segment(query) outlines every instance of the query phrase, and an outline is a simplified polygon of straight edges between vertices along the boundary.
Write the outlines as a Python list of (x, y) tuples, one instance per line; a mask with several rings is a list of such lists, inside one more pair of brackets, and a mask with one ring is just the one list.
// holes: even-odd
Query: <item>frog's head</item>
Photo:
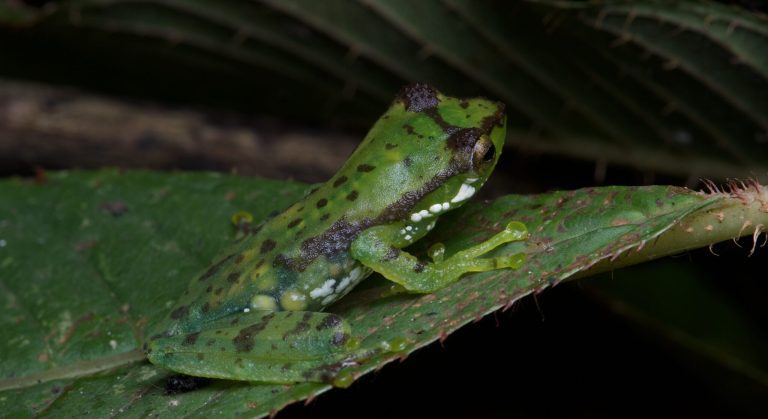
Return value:
[[(446, 96), (426, 84), (414, 84), (403, 88), (394, 104), (371, 133), (372, 138), (387, 137), (389, 154), (385, 159), (392, 162), (403, 161), (402, 165), (392, 167), (389, 179), (401, 178), (401, 189), (407, 191), (398, 203), (407, 205), (408, 217), (415, 223), (461, 205), (483, 185), (492, 172), (500, 156), (505, 139), (506, 121), (503, 104), (482, 98), (460, 99)], [(396, 132), (400, 135), (387, 135)]]

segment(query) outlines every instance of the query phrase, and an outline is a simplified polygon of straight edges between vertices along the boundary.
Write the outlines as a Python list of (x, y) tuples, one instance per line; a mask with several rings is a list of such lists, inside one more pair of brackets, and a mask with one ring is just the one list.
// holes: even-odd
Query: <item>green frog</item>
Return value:
[(375, 271), (407, 293), (431, 293), (456, 281), (465, 273), (518, 267), (524, 262), (522, 255), (488, 258), (482, 256), (503, 243), (525, 239), (528, 234), (524, 225), (514, 221), (488, 240), (445, 258), (435, 251), (431, 261), (423, 261), (402, 250), (429, 233), (441, 215), (462, 205), (485, 183), (499, 159), (505, 139), (506, 121), (503, 104), (481, 98), (461, 99), (445, 96), (427, 84), (413, 84), (402, 89), (387, 112), (379, 119), (336, 175), (276, 216), (255, 227), (223, 253), (192, 282), (155, 335), (146, 344), (148, 360), (167, 369), (194, 376), (275, 383), (332, 382), (342, 368), (354, 364), (355, 337), (348, 323), (339, 316), (323, 311)]

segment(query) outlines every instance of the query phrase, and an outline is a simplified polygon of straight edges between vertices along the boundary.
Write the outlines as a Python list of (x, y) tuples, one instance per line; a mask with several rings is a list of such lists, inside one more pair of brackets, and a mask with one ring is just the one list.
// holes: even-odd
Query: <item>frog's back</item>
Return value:
[[(170, 316), (171, 326), (165, 333), (190, 332), (202, 322), (222, 317), (237, 311), (258, 309), (273, 310), (307, 310), (318, 311), (342, 296), (369, 274), (370, 270), (352, 258), (349, 251), (351, 242), (364, 230), (377, 225), (391, 224), (399, 226), (411, 217), (413, 209), (425, 195), (441, 187), (446, 178), (456, 173), (452, 153), (448, 148), (458, 146), (450, 141), (461, 141), (462, 130), (471, 130), (477, 117), (471, 113), (485, 112), (490, 123), (497, 123), (504, 110), (495, 110), (489, 101), (467, 103), (456, 101), (452, 124), (445, 123), (444, 113), (406, 111), (404, 103), (397, 103), (377, 122), (357, 149), (334, 177), (230, 247), (207, 271), (197, 278)], [(466, 129), (461, 126), (466, 113)]]

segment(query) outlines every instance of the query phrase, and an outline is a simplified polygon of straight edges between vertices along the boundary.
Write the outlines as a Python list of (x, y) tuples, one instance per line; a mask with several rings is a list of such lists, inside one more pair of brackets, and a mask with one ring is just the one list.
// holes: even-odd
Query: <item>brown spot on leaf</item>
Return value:
[(119, 217), (125, 214), (128, 210), (127, 205), (122, 201), (113, 201), (111, 202), (106, 202), (101, 205), (101, 209), (107, 212), (114, 217)]

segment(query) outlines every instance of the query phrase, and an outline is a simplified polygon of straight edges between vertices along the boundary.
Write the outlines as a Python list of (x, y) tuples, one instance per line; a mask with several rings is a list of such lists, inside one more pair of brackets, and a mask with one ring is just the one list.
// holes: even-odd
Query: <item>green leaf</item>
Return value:
[[(234, 235), (229, 216), (244, 209), (259, 219), (299, 198), (305, 188), (302, 184), (208, 174), (100, 171), (96, 172), (63, 172), (50, 175), (47, 181), (7, 180), (0, 183), (0, 285), (5, 300), (0, 333), (0, 408), (5, 412), (67, 416), (85, 412), (99, 417), (118, 412), (132, 416), (159, 414), (227, 414), (266, 415), (292, 402), (308, 398), (330, 389), (330, 385), (312, 383), (287, 386), (217, 381), (185, 394), (164, 395), (165, 382), (170, 373), (146, 363), (140, 350), (146, 330), (161, 319), (190, 281)], [(533, 236), (526, 243), (512, 243), (495, 253), (527, 252), (529, 260), (522, 269), (472, 275), (434, 294), (382, 296), (388, 283), (375, 277), (328, 310), (348, 318), (365, 354), (358, 366), (344, 371), (347, 378), (357, 377), (445, 336), (465, 324), (598, 263), (640, 247), (658, 257), (652, 243), (666, 243), (671, 233), (678, 244), (699, 245), (689, 230), (696, 220), (741, 211), (740, 215), (760, 213), (762, 195), (756, 189), (735, 195), (696, 193), (680, 188), (658, 186), (637, 188), (619, 187), (597, 188), (532, 196), (506, 196), (490, 203), (473, 203), (447, 215), (422, 246), (443, 238), (449, 253), (490, 236), (511, 220), (525, 221)], [(736, 229), (723, 234), (740, 234)]]

